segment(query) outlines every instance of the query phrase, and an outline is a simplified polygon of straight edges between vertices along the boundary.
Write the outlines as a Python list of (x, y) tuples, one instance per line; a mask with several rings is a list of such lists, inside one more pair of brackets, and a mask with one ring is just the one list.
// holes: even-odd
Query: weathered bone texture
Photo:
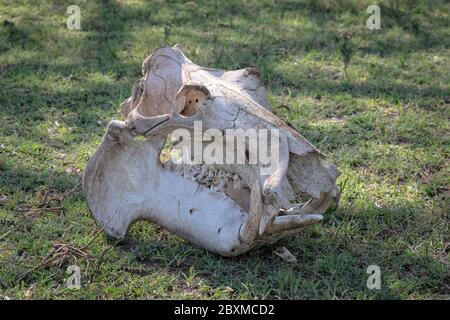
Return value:
[[(131, 223), (140, 219), (147, 219), (180, 236), (223, 256), (235, 256), (262, 245), (271, 244), (286, 236), (297, 233), (307, 226), (320, 222), (326, 209), (333, 203), (337, 203), (339, 196), (336, 180), (338, 173), (335, 166), (326, 162), (323, 155), (300, 134), (271, 113), (264, 87), (259, 82), (260, 74), (255, 68), (227, 71), (200, 67), (186, 58), (179, 46), (156, 49), (144, 62), (142, 70), (143, 76), (133, 87), (131, 97), (124, 101), (121, 108), (126, 122), (112, 120), (100, 145), (87, 164), (83, 180), (83, 188), (95, 221), (110, 235), (119, 238), (124, 237)], [(262, 165), (258, 164), (178, 164), (170, 160), (162, 163), (159, 156), (167, 137), (177, 129), (183, 128), (193, 132), (195, 121), (201, 121), (203, 130), (216, 129), (223, 134), (223, 139), (216, 139), (208, 144), (222, 147), (227, 144), (226, 129), (279, 129), (279, 163), (269, 176), (261, 174)], [(246, 156), (251, 157), (253, 150), (246, 145)], [(205, 149), (208, 143), (192, 134), (193, 140), (200, 139)], [(295, 203), (301, 198), (304, 203)], [(146, 138), (137, 139), (140, 134)]]

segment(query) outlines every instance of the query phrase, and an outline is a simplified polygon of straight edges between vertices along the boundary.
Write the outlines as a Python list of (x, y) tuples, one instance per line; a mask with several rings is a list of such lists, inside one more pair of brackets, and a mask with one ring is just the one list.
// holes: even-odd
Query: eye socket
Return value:
[(193, 101), (189, 101), (189, 104), (193, 103), (191, 102)]
[(196, 99), (196, 102), (200, 101), (198, 100), (200, 99)]

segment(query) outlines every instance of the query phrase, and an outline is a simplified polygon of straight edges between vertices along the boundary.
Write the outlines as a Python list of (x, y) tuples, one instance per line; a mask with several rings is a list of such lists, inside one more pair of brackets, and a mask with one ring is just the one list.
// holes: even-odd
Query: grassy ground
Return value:
[[(393, 299), (450, 298), (450, 126), (450, 4), (438, 1), (380, 1), (382, 30), (366, 29), (366, 7), (374, 1), (212, 1), (192, 1), (184, 4), (173, 1), (38, 1), (0, 0), (0, 298), (226, 298)], [(274, 248), (261, 249), (239, 258), (227, 259), (218, 257), (145, 222), (135, 223), (125, 241), (118, 243), (101, 235), (94, 239), (96, 229), (78, 184), (86, 161), (99, 142), (110, 119), (120, 117), (117, 112), (120, 102), (130, 94), (132, 84), (139, 77), (142, 60), (157, 46), (180, 43), (188, 57), (198, 64), (229, 69), (255, 65), (262, 73), (276, 114), (291, 124), (335, 162), (342, 173), (338, 182), (344, 188), (339, 208), (328, 213), (323, 223), (283, 243), (299, 260), (290, 265), (272, 253)], [(89, 258), (71, 255), (38, 268), (58, 243), (84, 249)], [(65, 288), (66, 267), (76, 263), (82, 271), (82, 287), (78, 291)], [(81, 31), (66, 29), (66, 6), (77, 3), (81, 8)], [(366, 287), (366, 269), (371, 263), (381, 267), (382, 289), (370, 291)], [(61, 210), (42, 212), (29, 211), (45, 202), (45, 197), (54, 206), (64, 205)]]

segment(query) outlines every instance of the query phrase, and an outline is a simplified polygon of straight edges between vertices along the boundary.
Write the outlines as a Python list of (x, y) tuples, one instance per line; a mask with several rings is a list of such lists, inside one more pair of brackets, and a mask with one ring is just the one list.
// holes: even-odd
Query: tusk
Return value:
[(263, 207), (261, 188), (258, 180), (256, 180), (255, 183), (251, 189), (250, 200), (250, 204), (248, 220), (241, 226), (239, 233), (239, 237), (241, 241), (248, 244), (252, 243), (258, 232), (261, 220)]
[(316, 224), (323, 220), (323, 216), (320, 214), (302, 214), (300, 215), (290, 215), (280, 216), (276, 217), (273, 223), (268, 226), (267, 231), (268, 234), (273, 234), (283, 232), (294, 229), (302, 228), (308, 226)]

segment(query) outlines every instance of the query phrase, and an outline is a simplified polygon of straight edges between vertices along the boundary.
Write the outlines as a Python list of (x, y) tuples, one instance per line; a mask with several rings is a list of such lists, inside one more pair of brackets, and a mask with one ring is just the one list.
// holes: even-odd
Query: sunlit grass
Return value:
[[(25, 298), (204, 298), (209, 299), (226, 298), (391, 299), (450, 298), (450, 292), (450, 168), (450, 55), (449, 4), (439, 1), (401, 1), (401, 12), (394, 12), (389, 1), (381, 1), (382, 30), (370, 31), (365, 27), (366, 9), (371, 1), (199, 1), (184, 3), (180, 1), (79, 1), (82, 31), (67, 30), (65, 23), (67, 7), (72, 1), (22, 1), (0, 0), (0, 297)], [(42, 202), (42, 192), (47, 188), (58, 194), (66, 193), (80, 183), (82, 170), (101, 139), (109, 120), (121, 116), (117, 113), (121, 101), (130, 95), (132, 84), (140, 75), (142, 60), (157, 46), (180, 43), (186, 55), (198, 64), (229, 69), (256, 66), (261, 72), (274, 113), (297, 129), (339, 167), (341, 174), (338, 182), (343, 188), (340, 206), (327, 214), (324, 222), (283, 243), (299, 260), (294, 264), (287, 264), (271, 253), (274, 248), (264, 248), (238, 258), (226, 259), (218, 257), (147, 222), (133, 224), (127, 239), (119, 243), (100, 235), (88, 249), (91, 259), (72, 261), (35, 271), (22, 280), (22, 274), (45, 259), (54, 243), (67, 243), (80, 248), (88, 244), (97, 230), (79, 188), (64, 199), (61, 214), (46, 213), (34, 219), (27, 219), (19, 209), (37, 206)], [(66, 266), (76, 263), (82, 269), (82, 287), (78, 292), (65, 288)], [(352, 32), (350, 43), (353, 49), (346, 76), (337, 40), (342, 32)], [(382, 272), (382, 290), (369, 291), (366, 287), (366, 268), (373, 263), (379, 265)]]

